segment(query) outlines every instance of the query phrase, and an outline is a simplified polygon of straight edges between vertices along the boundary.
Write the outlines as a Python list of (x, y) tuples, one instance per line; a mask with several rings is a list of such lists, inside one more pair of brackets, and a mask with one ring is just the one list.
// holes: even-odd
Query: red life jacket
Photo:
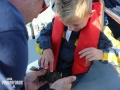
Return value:
[[(101, 16), (102, 6), (103, 6), (102, 3), (98, 2), (93, 2), (93, 10), (97, 10), (96, 11), (93, 17), (89, 19), (87, 26), (83, 29), (81, 31), (79, 36), (78, 43), (75, 50), (74, 55), (74, 61), (72, 69), (72, 73), (74, 74), (78, 74), (87, 72), (89, 69), (92, 63), (91, 61), (90, 64), (87, 66), (85, 65), (86, 61), (85, 57), (83, 58), (79, 58), (80, 55), (78, 53), (82, 50), (86, 48), (93, 47), (97, 48), (100, 34), (100, 27), (102, 27), (102, 25), (99, 20), (100, 14)], [(55, 17), (54, 24), (52, 32), (52, 45), (54, 57), (54, 70), (56, 70), (56, 67), (58, 56), (59, 51), (61, 43), (63, 32), (65, 27), (63, 23), (60, 20), (59, 16), (58, 15)], [(96, 24), (98, 25), (94, 25), (94, 23)]]

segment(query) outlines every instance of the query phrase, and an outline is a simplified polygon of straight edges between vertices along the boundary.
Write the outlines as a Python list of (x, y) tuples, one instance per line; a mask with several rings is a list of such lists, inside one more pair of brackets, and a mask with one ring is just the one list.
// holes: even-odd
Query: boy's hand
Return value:
[[(38, 62), (41, 67), (41, 68), (48, 69), (48, 65), (50, 65), (50, 71), (53, 72), (53, 64), (54, 58), (52, 49), (45, 49), (43, 52), (43, 54), (39, 60)], [(44, 64), (44, 68), (43, 66)]]
[(80, 56), (80, 58), (82, 58), (86, 56), (86, 59), (87, 61), (100, 60), (103, 58), (103, 51), (99, 49), (97, 49), (93, 47), (89, 48), (87, 48), (82, 50), (82, 51), (79, 52)]

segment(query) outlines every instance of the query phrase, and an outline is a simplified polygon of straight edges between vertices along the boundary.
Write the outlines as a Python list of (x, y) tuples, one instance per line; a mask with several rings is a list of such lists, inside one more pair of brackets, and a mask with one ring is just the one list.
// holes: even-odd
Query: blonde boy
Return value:
[[(39, 48), (38, 51), (38, 52), (42, 54), (41, 58), (39, 60), (39, 65), (43, 68), (48, 69), (48, 65), (49, 66), (51, 71), (55, 70), (61, 73), (62, 73), (63, 77), (65, 77), (71, 75), (75, 75), (77, 76), (77, 80), (73, 83), (73, 88), (78, 83), (85, 74), (86, 73), (87, 73), (89, 69), (92, 64), (91, 60), (101, 60), (103, 56), (103, 52), (104, 51), (100, 50), (112, 45), (109, 42), (109, 41), (101, 31), (100, 33), (100, 31), (102, 27), (102, 23), (100, 22), (100, 18), (102, 10), (102, 3), (98, 2), (96, 2), (92, 3), (92, 0), (56, 0), (55, 3), (57, 11), (57, 14), (52, 23), (48, 24), (48, 26), (41, 31), (40, 35), (37, 40), (37, 44)], [(100, 44), (104, 42), (104, 45), (102, 44), (103, 45)], [(98, 44), (99, 42), (99, 46), (98, 48)], [(101, 49), (96, 49), (99, 48)]]

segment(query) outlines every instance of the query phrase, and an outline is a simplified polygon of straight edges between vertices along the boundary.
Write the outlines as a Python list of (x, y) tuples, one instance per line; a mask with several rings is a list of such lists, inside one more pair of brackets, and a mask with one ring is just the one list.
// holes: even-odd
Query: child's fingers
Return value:
[(96, 60), (94, 56), (90, 58), (87, 60), (90, 61)]
[(41, 59), (42, 59), (41, 57), (38, 61), (38, 65), (41, 66)]
[(50, 62), (50, 71), (53, 72), (53, 62)]
[(86, 56), (86, 60), (91, 61), (92, 59), (90, 58), (95, 57), (91, 54), (90, 54)]
[(92, 53), (90, 52), (92, 51), (87, 51), (83, 53), (80, 55), (80, 58), (82, 58)]
[(81, 54), (85, 52), (89, 51), (94, 48), (92, 47), (90, 48), (86, 48), (80, 51), (79, 54)]
[(41, 66), (40, 64), (41, 67), (42, 69), (44, 64), (45, 58), (41, 58), (40, 62)]
[(48, 65), (49, 61), (50, 60), (46, 59), (44, 65), (45, 65), (45, 69), (48, 69)]

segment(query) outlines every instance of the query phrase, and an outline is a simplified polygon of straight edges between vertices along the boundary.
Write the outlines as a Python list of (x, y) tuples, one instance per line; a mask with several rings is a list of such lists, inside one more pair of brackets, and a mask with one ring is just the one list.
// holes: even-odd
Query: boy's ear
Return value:
[(90, 17), (94, 17), (93, 16), (96, 10), (92, 10), (90, 16)]

